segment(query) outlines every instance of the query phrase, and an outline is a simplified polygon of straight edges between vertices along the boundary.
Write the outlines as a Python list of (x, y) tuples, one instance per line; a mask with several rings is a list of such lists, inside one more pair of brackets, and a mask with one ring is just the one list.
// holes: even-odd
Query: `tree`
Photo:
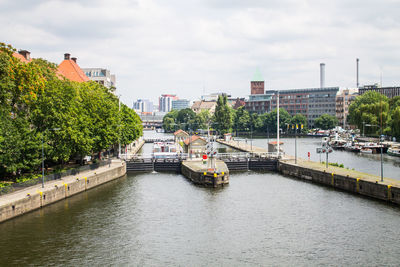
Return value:
[(334, 116), (332, 116), (328, 114), (323, 114), (315, 120), (315, 126), (318, 128), (326, 130), (334, 128), (338, 123), (338, 119)]
[(220, 134), (222, 134), (227, 133), (231, 131), (232, 123), (232, 113), (233, 113), (231, 109), (227, 103), (227, 96), (225, 95), (221, 96), (221, 94), (218, 98), (213, 119), (214, 124), (214, 128), (218, 130)]
[[(264, 114), (260, 116), (260, 126), (258, 127), (261, 131), (265, 132), (267, 131), (276, 133), (277, 129), (277, 109), (274, 110), (268, 113)], [(280, 127), (281, 129), (285, 129), (286, 125), (291, 123), (291, 119), (292, 119), (291, 115), (283, 108), (279, 108), (279, 117)]]
[(119, 129), (121, 129), (121, 141), (124, 145), (130, 143), (142, 134), (142, 123), (138, 115), (131, 109), (122, 104), (119, 112), (118, 98), (113, 94), (112, 90), (94, 82), (79, 83), (70, 81), (57, 75), (56, 70), (56, 65), (41, 59), (35, 59), (28, 63), (22, 62), (13, 56), (15, 49), (0, 42), (0, 176), (14, 178), (21, 174), (39, 171), (42, 159), (41, 150), (43, 141), (45, 164), (53, 165), (59, 163), (64, 163), (78, 156), (82, 157), (91, 153), (97, 153), (116, 145), (120, 136)]
[(195, 121), (196, 113), (192, 110), (189, 108), (185, 108), (187, 109), (183, 109), (179, 110), (176, 119), (176, 123), (179, 124), (180, 124), (180, 128), (182, 128), (186, 130), (190, 129), (189, 128), (193, 130), (198, 126), (196, 124), (195, 126)]
[(163, 118), (163, 128), (165, 132), (174, 132), (178, 127), (176, 123), (177, 116), (178, 114), (178, 110), (172, 110), (166, 114)]
[[(369, 91), (364, 94), (356, 98), (354, 102), (350, 105), (349, 110), (349, 120), (351, 124), (356, 125), (360, 129), (364, 128), (362, 124), (381, 125), (381, 117), (382, 119), (382, 125), (384, 133), (390, 133), (391, 130), (389, 125), (390, 119), (389, 102), (387, 97), (377, 92), (373, 91)], [(365, 127), (365, 133), (370, 133), (379, 134), (380, 130), (379, 127)], [(393, 104), (397, 102), (394, 100)]]
[[(234, 115), (233, 126), (234, 130), (239, 131), (247, 131), (248, 128), (249, 130), (251, 123), (251, 117), (248, 111), (246, 110), (245, 110), (244, 106), (240, 106), (235, 112), (234, 110)], [(252, 128), (255, 129), (255, 127)]]
[(195, 125), (200, 129), (207, 129), (211, 120), (211, 116), (209, 111), (207, 110), (201, 110), (196, 116), (194, 120)]
[(296, 125), (296, 124), (300, 126), (301, 125), (303, 125), (303, 129), (306, 129), (307, 127), (307, 118), (303, 115), (301, 114), (297, 114), (292, 117), (291, 122), (292, 125)]

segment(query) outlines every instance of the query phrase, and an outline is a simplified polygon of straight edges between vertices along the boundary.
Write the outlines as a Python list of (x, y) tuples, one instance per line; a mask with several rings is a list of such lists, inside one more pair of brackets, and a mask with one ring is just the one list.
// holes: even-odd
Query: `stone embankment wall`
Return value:
[[(218, 169), (223, 171), (223, 174), (219, 173), (214, 176), (214, 173), (207, 172), (204, 176), (204, 170), (199, 169), (197, 162), (184, 161), (182, 164), (181, 171), (184, 176), (195, 184), (210, 187), (217, 187), (222, 186), (229, 183), (229, 172), (227, 167)], [(224, 162), (219, 162), (220, 167)]]
[(51, 181), (52, 185), (51, 187), (46, 184), (46, 186), (43, 190), (40, 186), (34, 190), (31, 190), (29, 194), (21, 195), (6, 195), (9, 201), (0, 206), (0, 222), (4, 221), (53, 203), (73, 195), (87, 190), (123, 176), (126, 174), (126, 165), (124, 162), (111, 164), (110, 167), (92, 171), (86, 176), (80, 176), (69, 180), (65, 179), (56, 181)]
[(339, 189), (353, 193), (391, 202), (391, 203), (400, 204), (400, 189), (397, 185), (393, 185), (379, 182), (380, 181), (370, 181), (347, 175), (345, 176), (301, 166), (280, 161), (278, 164), (278, 169), (282, 174), (314, 182), (320, 184)]

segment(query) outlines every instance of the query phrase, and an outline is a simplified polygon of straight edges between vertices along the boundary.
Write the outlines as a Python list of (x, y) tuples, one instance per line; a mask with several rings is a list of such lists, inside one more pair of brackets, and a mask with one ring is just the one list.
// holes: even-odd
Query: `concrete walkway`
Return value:
[(215, 140), (219, 143), (226, 145), (244, 152), (264, 153), (268, 153), (267, 149), (254, 146), (250, 142), (246, 143), (238, 141), (230, 140), (232, 141), (225, 141), (221, 139), (219, 139)]
[[(383, 182), (381, 182), (381, 177), (376, 175), (361, 172), (354, 170), (343, 168), (332, 166), (329, 165), (327, 169), (325, 164), (321, 163), (298, 158), (297, 161), (297, 166), (308, 168), (321, 171), (324, 171), (328, 173), (332, 173), (344, 176), (348, 176), (354, 178), (360, 178), (361, 180), (368, 181), (374, 183), (378, 182), (379, 184), (390, 185), (400, 187), (400, 181), (390, 178), (384, 177)], [(289, 164), (296, 165), (295, 162), (294, 157), (287, 156), (283, 159), (281, 161)]]
[(84, 179), (84, 177), (88, 177), (105, 172), (116, 167), (120, 166), (125, 163), (120, 160), (112, 160), (112, 163), (110, 165), (106, 165), (93, 170), (84, 171), (79, 173), (79, 174), (67, 176), (60, 179), (45, 182), (43, 189), (41, 183), (36, 185), (32, 186), (4, 195), (0, 196), (0, 207), (4, 206), (16, 201), (24, 198), (29, 195), (37, 194), (40, 192), (45, 192), (55, 188), (55, 186), (60, 187), (64, 186), (64, 184), (69, 184), (79, 179)]

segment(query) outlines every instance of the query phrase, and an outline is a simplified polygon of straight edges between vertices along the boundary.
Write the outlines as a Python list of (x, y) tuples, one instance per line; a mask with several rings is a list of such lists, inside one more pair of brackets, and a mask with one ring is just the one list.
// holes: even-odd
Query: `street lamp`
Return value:
[(118, 144), (119, 142), (118, 149), (118, 158), (120, 158), (121, 152), (121, 122), (120, 105), (120, 99), (121, 95), (122, 94), (118, 95), (118, 102), (119, 108), (118, 112), (119, 122), (118, 129), (119, 127), (119, 131)]
[[(42, 188), (44, 188), (44, 136), (42, 133)], [(57, 131), (61, 129), (59, 128), (53, 128), (51, 129), (47, 129), (51, 131)]]

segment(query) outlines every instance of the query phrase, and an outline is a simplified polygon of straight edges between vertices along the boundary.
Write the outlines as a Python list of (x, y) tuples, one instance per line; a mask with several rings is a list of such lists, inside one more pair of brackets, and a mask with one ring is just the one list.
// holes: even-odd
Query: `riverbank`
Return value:
[(93, 170), (82, 172), (78, 175), (72, 175), (64, 177), (60, 179), (46, 182), (43, 189), (41, 184), (29, 187), (6, 195), (0, 196), (0, 223), (10, 219), (40, 208), (92, 188), (123, 176), (126, 174), (126, 166), (125, 162), (118, 160), (113, 160), (110, 164)]
[(267, 149), (266, 149), (252, 145), (251, 143), (245, 143), (238, 141), (230, 140), (232, 141), (225, 141), (221, 139), (217, 139), (216, 142), (220, 143), (233, 148), (239, 150), (243, 152), (262, 153), (266, 153), (268, 152)]
[(297, 164), (295, 164), (293, 159), (280, 159), (278, 165), (278, 171), (285, 175), (301, 179), (310, 181), (349, 192), (387, 201), (396, 204), (400, 204), (400, 181), (385, 177), (381, 182), (381, 177), (374, 175), (348, 169), (332, 166), (326, 168), (324, 164), (316, 162), (299, 159), (297, 160)]
[[(340, 167), (330, 166), (327, 169), (325, 164), (299, 158), (297, 160), (297, 164), (294, 163), (294, 158), (286, 155), (278, 161), (278, 172), (292, 177), (310, 181), (320, 184), (339, 189), (352, 193), (358, 194), (393, 203), (400, 204), (400, 181), (398, 180), (385, 177), (382, 182), (380, 176)], [(249, 145), (242, 142), (217, 140), (217, 142), (237, 149), (243, 151), (248, 152), (252, 151), (257, 152), (265, 151), (265, 149), (255, 146), (250, 147)]]

